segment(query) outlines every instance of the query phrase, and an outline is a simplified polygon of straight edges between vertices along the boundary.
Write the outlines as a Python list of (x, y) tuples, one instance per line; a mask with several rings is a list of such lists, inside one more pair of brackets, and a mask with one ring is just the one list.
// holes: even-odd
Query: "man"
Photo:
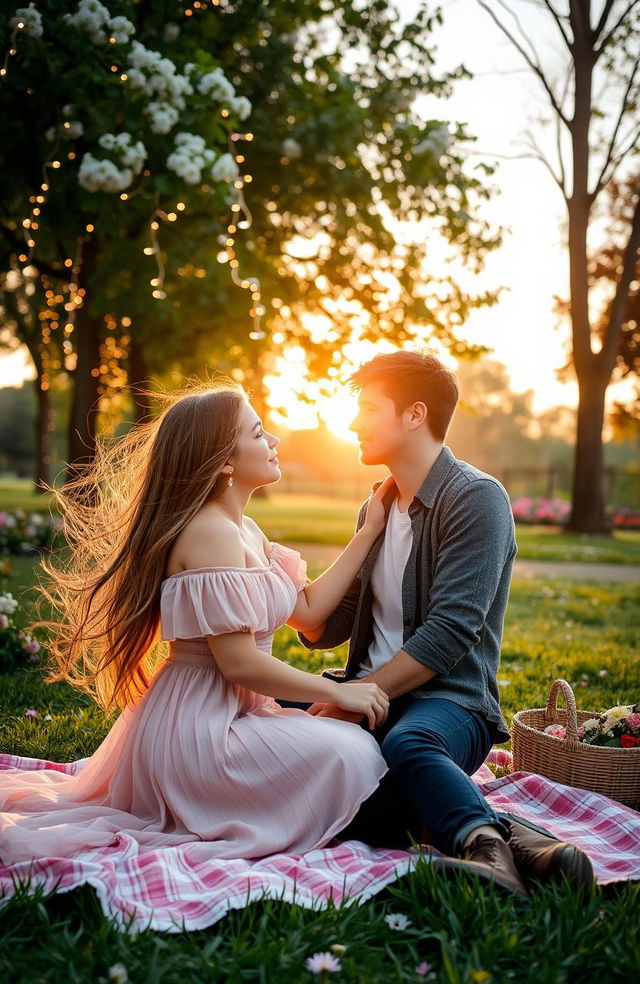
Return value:
[[(470, 777), (485, 759), (493, 743), (507, 741), (509, 733), (499, 708), (497, 677), (503, 623), (516, 548), (512, 513), (506, 492), (496, 479), (455, 458), (443, 442), (459, 396), (455, 378), (435, 356), (402, 351), (377, 356), (357, 371), (350, 382), (359, 392), (359, 411), (351, 426), (358, 436), (362, 463), (388, 466), (398, 491), (388, 496), (387, 525), (348, 593), (326, 624), (299, 637), (308, 648), (332, 648), (351, 638), (347, 668), (335, 674), (350, 686), (366, 679), (375, 681), (392, 698), (389, 719), (374, 733), (391, 771), (342, 836), (359, 836), (372, 842), (397, 838), (400, 825), (418, 831), (447, 856), (438, 866), (472, 871), (519, 895), (528, 894), (522, 878), (565, 874), (582, 888), (592, 882), (591, 864), (581, 851), (511, 817), (495, 814)], [(313, 705), (308, 711), (314, 714), (358, 721), (334, 705)], [(366, 502), (357, 520), (360, 527), (366, 514)]]

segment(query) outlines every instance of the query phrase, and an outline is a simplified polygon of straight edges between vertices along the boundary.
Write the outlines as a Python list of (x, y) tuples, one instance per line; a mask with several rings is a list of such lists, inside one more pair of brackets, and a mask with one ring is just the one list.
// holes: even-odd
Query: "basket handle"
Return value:
[(566, 741), (573, 745), (578, 745), (578, 739), (577, 711), (574, 693), (571, 687), (567, 681), (561, 678), (555, 680), (552, 684), (550, 690), (546, 708), (544, 714), (545, 720), (547, 724), (551, 723), (556, 719), (557, 699), (561, 690), (566, 700), (567, 714)]

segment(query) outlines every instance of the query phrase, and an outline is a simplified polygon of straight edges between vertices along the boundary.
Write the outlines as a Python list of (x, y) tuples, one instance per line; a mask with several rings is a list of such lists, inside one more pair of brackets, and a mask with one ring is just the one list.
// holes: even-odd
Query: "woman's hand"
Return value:
[(362, 528), (375, 539), (384, 530), (386, 521), (386, 514), (383, 500), (388, 493), (392, 490), (397, 491), (395, 481), (392, 476), (388, 476), (378, 487), (371, 496), (368, 503), (365, 521)]
[(389, 713), (389, 697), (376, 683), (359, 682), (337, 684), (336, 703), (340, 708), (346, 711), (366, 716), (371, 730), (383, 723)]

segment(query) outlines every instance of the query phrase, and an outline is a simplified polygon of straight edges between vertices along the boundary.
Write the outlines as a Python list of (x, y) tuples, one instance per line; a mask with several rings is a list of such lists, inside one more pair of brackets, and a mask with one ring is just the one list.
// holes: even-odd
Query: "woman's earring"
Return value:
[(230, 474), (227, 480), (227, 485), (230, 487), (232, 487), (234, 483), (233, 478)]

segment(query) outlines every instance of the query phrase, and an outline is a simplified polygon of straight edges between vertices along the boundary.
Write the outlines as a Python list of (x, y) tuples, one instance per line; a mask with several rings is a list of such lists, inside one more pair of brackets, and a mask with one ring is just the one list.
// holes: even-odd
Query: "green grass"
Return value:
[[(281, 494), (273, 493), (266, 499), (253, 498), (247, 511), (259, 524), (270, 539), (282, 541), (345, 545), (351, 537), (360, 503), (354, 500), (312, 495)], [(640, 531), (616, 531), (610, 536), (587, 536), (564, 533), (553, 527), (518, 525), (516, 530), (519, 550), (518, 556), (522, 559), (625, 564), (640, 564)], [(0, 510), (21, 508), (26, 512), (48, 510), (49, 499), (32, 491), (28, 482), (2, 480), (0, 484)]]
[(50, 496), (35, 491), (32, 483), (26, 480), (16, 479), (0, 479), (0, 510), (12, 511), (17, 509), (21, 509), (26, 512), (42, 512), (48, 510)]
[[(117, 932), (101, 913), (94, 892), (88, 888), (46, 899), (20, 894), (0, 914), (0, 979), (12, 982), (107, 982), (109, 966), (123, 962), (132, 982), (285, 984), (317, 980), (304, 967), (305, 958), (336, 943), (346, 945), (341, 972), (330, 980), (369, 984), (419, 981), (415, 968), (424, 959), (433, 966), (438, 983), (565, 984), (635, 980), (640, 959), (640, 883), (628, 883), (581, 900), (566, 886), (540, 886), (524, 901), (503, 897), (489, 887), (464, 879), (449, 884), (425, 864), (360, 907), (308, 911), (276, 901), (263, 901), (229, 914), (208, 930), (177, 935), (143, 932), (131, 939)], [(519, 708), (545, 705), (551, 680), (561, 675), (574, 684), (579, 708), (596, 710), (640, 698), (640, 673), (637, 666), (639, 585), (583, 584), (573, 581), (515, 581), (505, 628), (500, 692), (507, 719)], [(0, 690), (0, 745), (3, 751), (64, 761), (92, 754), (112, 723), (92, 703), (64, 684), (46, 685), (38, 668), (2, 678)], [(294, 664), (313, 671), (344, 661), (345, 649), (309, 655), (286, 627), (276, 635), (276, 652)], [(32, 561), (22, 557), (13, 563), (10, 590), (26, 599), (33, 580)], [(403, 912), (412, 922), (404, 932), (390, 930), (383, 917), (390, 912)], [(41, 712), (38, 719), (24, 718), (29, 706)]]

